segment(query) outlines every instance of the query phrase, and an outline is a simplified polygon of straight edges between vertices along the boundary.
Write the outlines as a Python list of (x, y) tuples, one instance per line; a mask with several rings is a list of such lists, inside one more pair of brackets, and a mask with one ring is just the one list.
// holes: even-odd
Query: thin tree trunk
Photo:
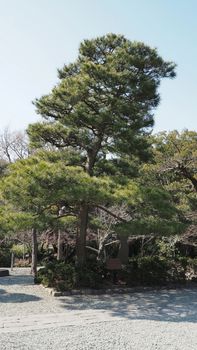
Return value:
[(23, 234), (23, 264), (25, 260), (25, 234)]
[[(88, 213), (89, 209), (87, 203), (81, 203), (81, 205), (79, 215), (79, 228), (76, 243), (76, 248), (77, 264), (82, 266), (85, 264), (86, 260), (86, 238), (87, 234), (88, 218)], [(96, 157), (102, 141), (102, 135), (100, 135), (93, 149), (88, 152), (87, 162), (86, 166), (86, 170), (89, 175), (89, 176), (93, 176), (93, 170), (96, 159)]]
[(57, 252), (57, 260), (59, 261), (63, 259), (63, 251), (62, 240), (62, 236), (61, 229), (59, 229), (58, 232), (58, 237)]
[(11, 271), (13, 271), (14, 265), (14, 254), (12, 251), (11, 256)]
[(122, 264), (127, 264), (128, 262), (129, 249), (128, 244), (128, 237), (124, 235), (119, 235), (120, 242), (120, 246), (121, 245), (119, 250), (118, 257), (120, 260)]
[(79, 218), (79, 231), (76, 244), (77, 262), (78, 264), (82, 266), (85, 264), (86, 258), (86, 238), (88, 219), (88, 205), (86, 204), (82, 204), (80, 209)]
[(37, 253), (38, 249), (37, 244), (37, 233), (35, 228), (33, 228), (32, 231), (32, 261), (31, 272), (34, 278), (36, 278), (37, 274)]

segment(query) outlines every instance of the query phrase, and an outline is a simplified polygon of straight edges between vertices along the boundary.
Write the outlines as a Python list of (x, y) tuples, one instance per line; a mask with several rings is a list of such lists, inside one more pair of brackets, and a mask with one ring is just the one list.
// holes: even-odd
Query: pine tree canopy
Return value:
[(121, 35), (110, 34), (91, 40), (86, 40), (80, 44), (78, 57), (74, 63), (66, 65), (58, 71), (59, 77), (59, 82), (48, 95), (42, 97), (34, 102), (38, 113), (44, 118), (43, 122), (33, 124), (29, 126), (28, 132), (33, 145), (39, 147), (47, 143), (59, 148), (72, 147), (83, 155), (84, 164), (88, 173), (92, 175), (95, 163), (102, 159), (110, 157), (117, 158), (127, 156), (135, 156), (142, 160), (147, 159), (149, 144), (145, 137), (150, 131), (154, 123), (153, 118), (153, 112), (159, 101), (158, 89), (161, 79), (166, 77), (173, 78), (175, 74), (175, 65), (171, 62), (165, 62), (158, 54), (156, 49), (152, 49), (141, 42), (132, 42)]

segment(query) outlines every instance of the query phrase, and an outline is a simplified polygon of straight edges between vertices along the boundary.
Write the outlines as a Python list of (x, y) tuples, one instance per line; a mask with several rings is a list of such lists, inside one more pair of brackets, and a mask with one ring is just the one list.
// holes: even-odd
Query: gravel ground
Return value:
[(50, 331), (46, 330), (36, 330), (22, 333), (6, 334), (0, 337), (0, 348), (3, 350), (12, 350), (16, 349), (25, 350), (31, 350), (44, 349), (51, 350), (55, 349), (60, 350), (83, 350), (88, 350), (93, 349), (98, 350), (102, 350), (106, 349), (111, 350), (191, 350), (197, 350), (196, 328), (194, 324), (188, 327), (186, 323), (175, 325), (171, 323), (163, 324), (157, 322), (140, 320), (135, 321), (119, 321), (96, 323), (90, 325), (66, 327), (51, 328)]
[(54, 297), (50, 296), (48, 292), (42, 286), (34, 284), (32, 276), (30, 274), (30, 269), (26, 268), (22, 268), (18, 269), (14, 269), (14, 270), (9, 277), (0, 277), (0, 316), (12, 316), (16, 314), (21, 316), (26, 315), (33, 314), (62, 312), (62, 309), (60, 305)]
[(140, 292), (122, 295), (78, 296), (62, 297), (56, 298), (49, 296), (46, 290), (40, 286), (34, 285), (28, 269), (15, 270), (13, 276), (0, 278), (0, 350), (10, 350), (14, 349), (27, 350), (60, 350), (67, 349), (71, 350), (92, 349), (100, 350), (107, 349), (120, 350), (118, 349), (149, 350), (197, 350), (197, 289), (192, 288), (175, 290), (164, 290)]

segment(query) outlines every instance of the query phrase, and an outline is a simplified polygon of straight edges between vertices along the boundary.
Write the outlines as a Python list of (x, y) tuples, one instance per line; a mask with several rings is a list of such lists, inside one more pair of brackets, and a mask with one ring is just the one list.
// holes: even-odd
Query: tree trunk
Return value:
[[(77, 236), (76, 244), (76, 248), (77, 264), (82, 266), (85, 264), (86, 260), (86, 237), (87, 233), (88, 217), (88, 204), (86, 203), (81, 203), (79, 215), (79, 230)], [(96, 158), (100, 145), (101, 145), (102, 137), (100, 136), (95, 144), (93, 149), (88, 152), (88, 154), (86, 168), (87, 173), (91, 176), (93, 176), (93, 170)]]
[(124, 235), (120, 235), (119, 237), (120, 243), (120, 247), (118, 255), (118, 257), (120, 260), (122, 264), (128, 264), (129, 247), (128, 246), (128, 237)]
[(57, 260), (59, 261), (63, 259), (63, 251), (62, 240), (62, 236), (60, 228), (58, 231), (58, 237), (57, 252)]
[(78, 264), (82, 266), (85, 264), (86, 258), (86, 238), (88, 219), (88, 205), (84, 203), (85, 204), (81, 204), (81, 206), (79, 216), (79, 231), (76, 244), (77, 262)]
[(14, 254), (12, 251), (11, 256), (11, 271), (13, 271), (14, 265)]
[(31, 272), (34, 278), (36, 278), (37, 274), (37, 250), (38, 252), (37, 243), (37, 233), (35, 228), (33, 228), (32, 231), (32, 259)]

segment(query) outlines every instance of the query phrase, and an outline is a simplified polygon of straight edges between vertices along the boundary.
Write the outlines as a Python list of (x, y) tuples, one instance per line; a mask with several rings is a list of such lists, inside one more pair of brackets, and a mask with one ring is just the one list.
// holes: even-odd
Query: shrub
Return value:
[(55, 288), (57, 290), (69, 290), (75, 288), (85, 287), (94, 288), (99, 288), (102, 283), (102, 272), (99, 267), (99, 265), (92, 268), (85, 266), (82, 268), (78, 267), (73, 264), (67, 264), (63, 262), (59, 262), (51, 262), (47, 263), (45, 267), (39, 270), (36, 282), (41, 283), (46, 286)]
[(21, 258), (25, 255), (29, 254), (29, 252), (27, 246), (26, 246), (22, 244), (14, 244), (11, 249), (11, 252), (14, 253), (15, 257), (20, 258)]
[(50, 262), (43, 268), (42, 268), (38, 271), (37, 282), (42, 284), (48, 287), (53, 287), (57, 289), (58, 290), (68, 290), (74, 288), (76, 284), (76, 274), (74, 266), (60, 262)]
[(1, 248), (0, 251), (0, 267), (10, 267), (11, 261), (11, 257), (10, 250), (7, 248)]
[(186, 277), (185, 273), (186, 273), (187, 262), (183, 259), (179, 261), (179, 259), (172, 259), (166, 258), (159, 256), (146, 256), (142, 257), (131, 259), (129, 264), (123, 270), (124, 274), (123, 278), (125, 278), (127, 285), (165, 285), (171, 283), (181, 283), (185, 281)]
[(102, 274), (97, 271), (93, 270), (95, 269), (90, 269), (89, 267), (85, 266), (82, 268), (78, 267), (77, 269), (76, 267), (77, 277), (77, 287), (97, 288), (99, 288), (102, 284), (103, 280), (102, 278)]
[[(176, 259), (169, 259), (159, 256), (145, 256), (131, 259), (128, 265), (124, 265), (122, 270), (117, 272), (117, 283), (128, 286), (144, 285), (145, 286), (159, 286), (174, 283), (183, 283), (187, 280), (197, 280), (197, 259), (189, 259), (181, 257), (177, 257)], [(37, 282), (44, 284), (46, 286), (54, 288), (61, 291), (84, 287), (87, 288), (95, 288), (97, 289), (104, 286), (108, 286), (112, 284), (112, 273), (108, 272), (103, 265), (97, 262), (87, 265), (82, 268), (74, 265), (56, 261), (54, 262), (47, 263), (45, 267), (39, 270), (38, 275)]]

